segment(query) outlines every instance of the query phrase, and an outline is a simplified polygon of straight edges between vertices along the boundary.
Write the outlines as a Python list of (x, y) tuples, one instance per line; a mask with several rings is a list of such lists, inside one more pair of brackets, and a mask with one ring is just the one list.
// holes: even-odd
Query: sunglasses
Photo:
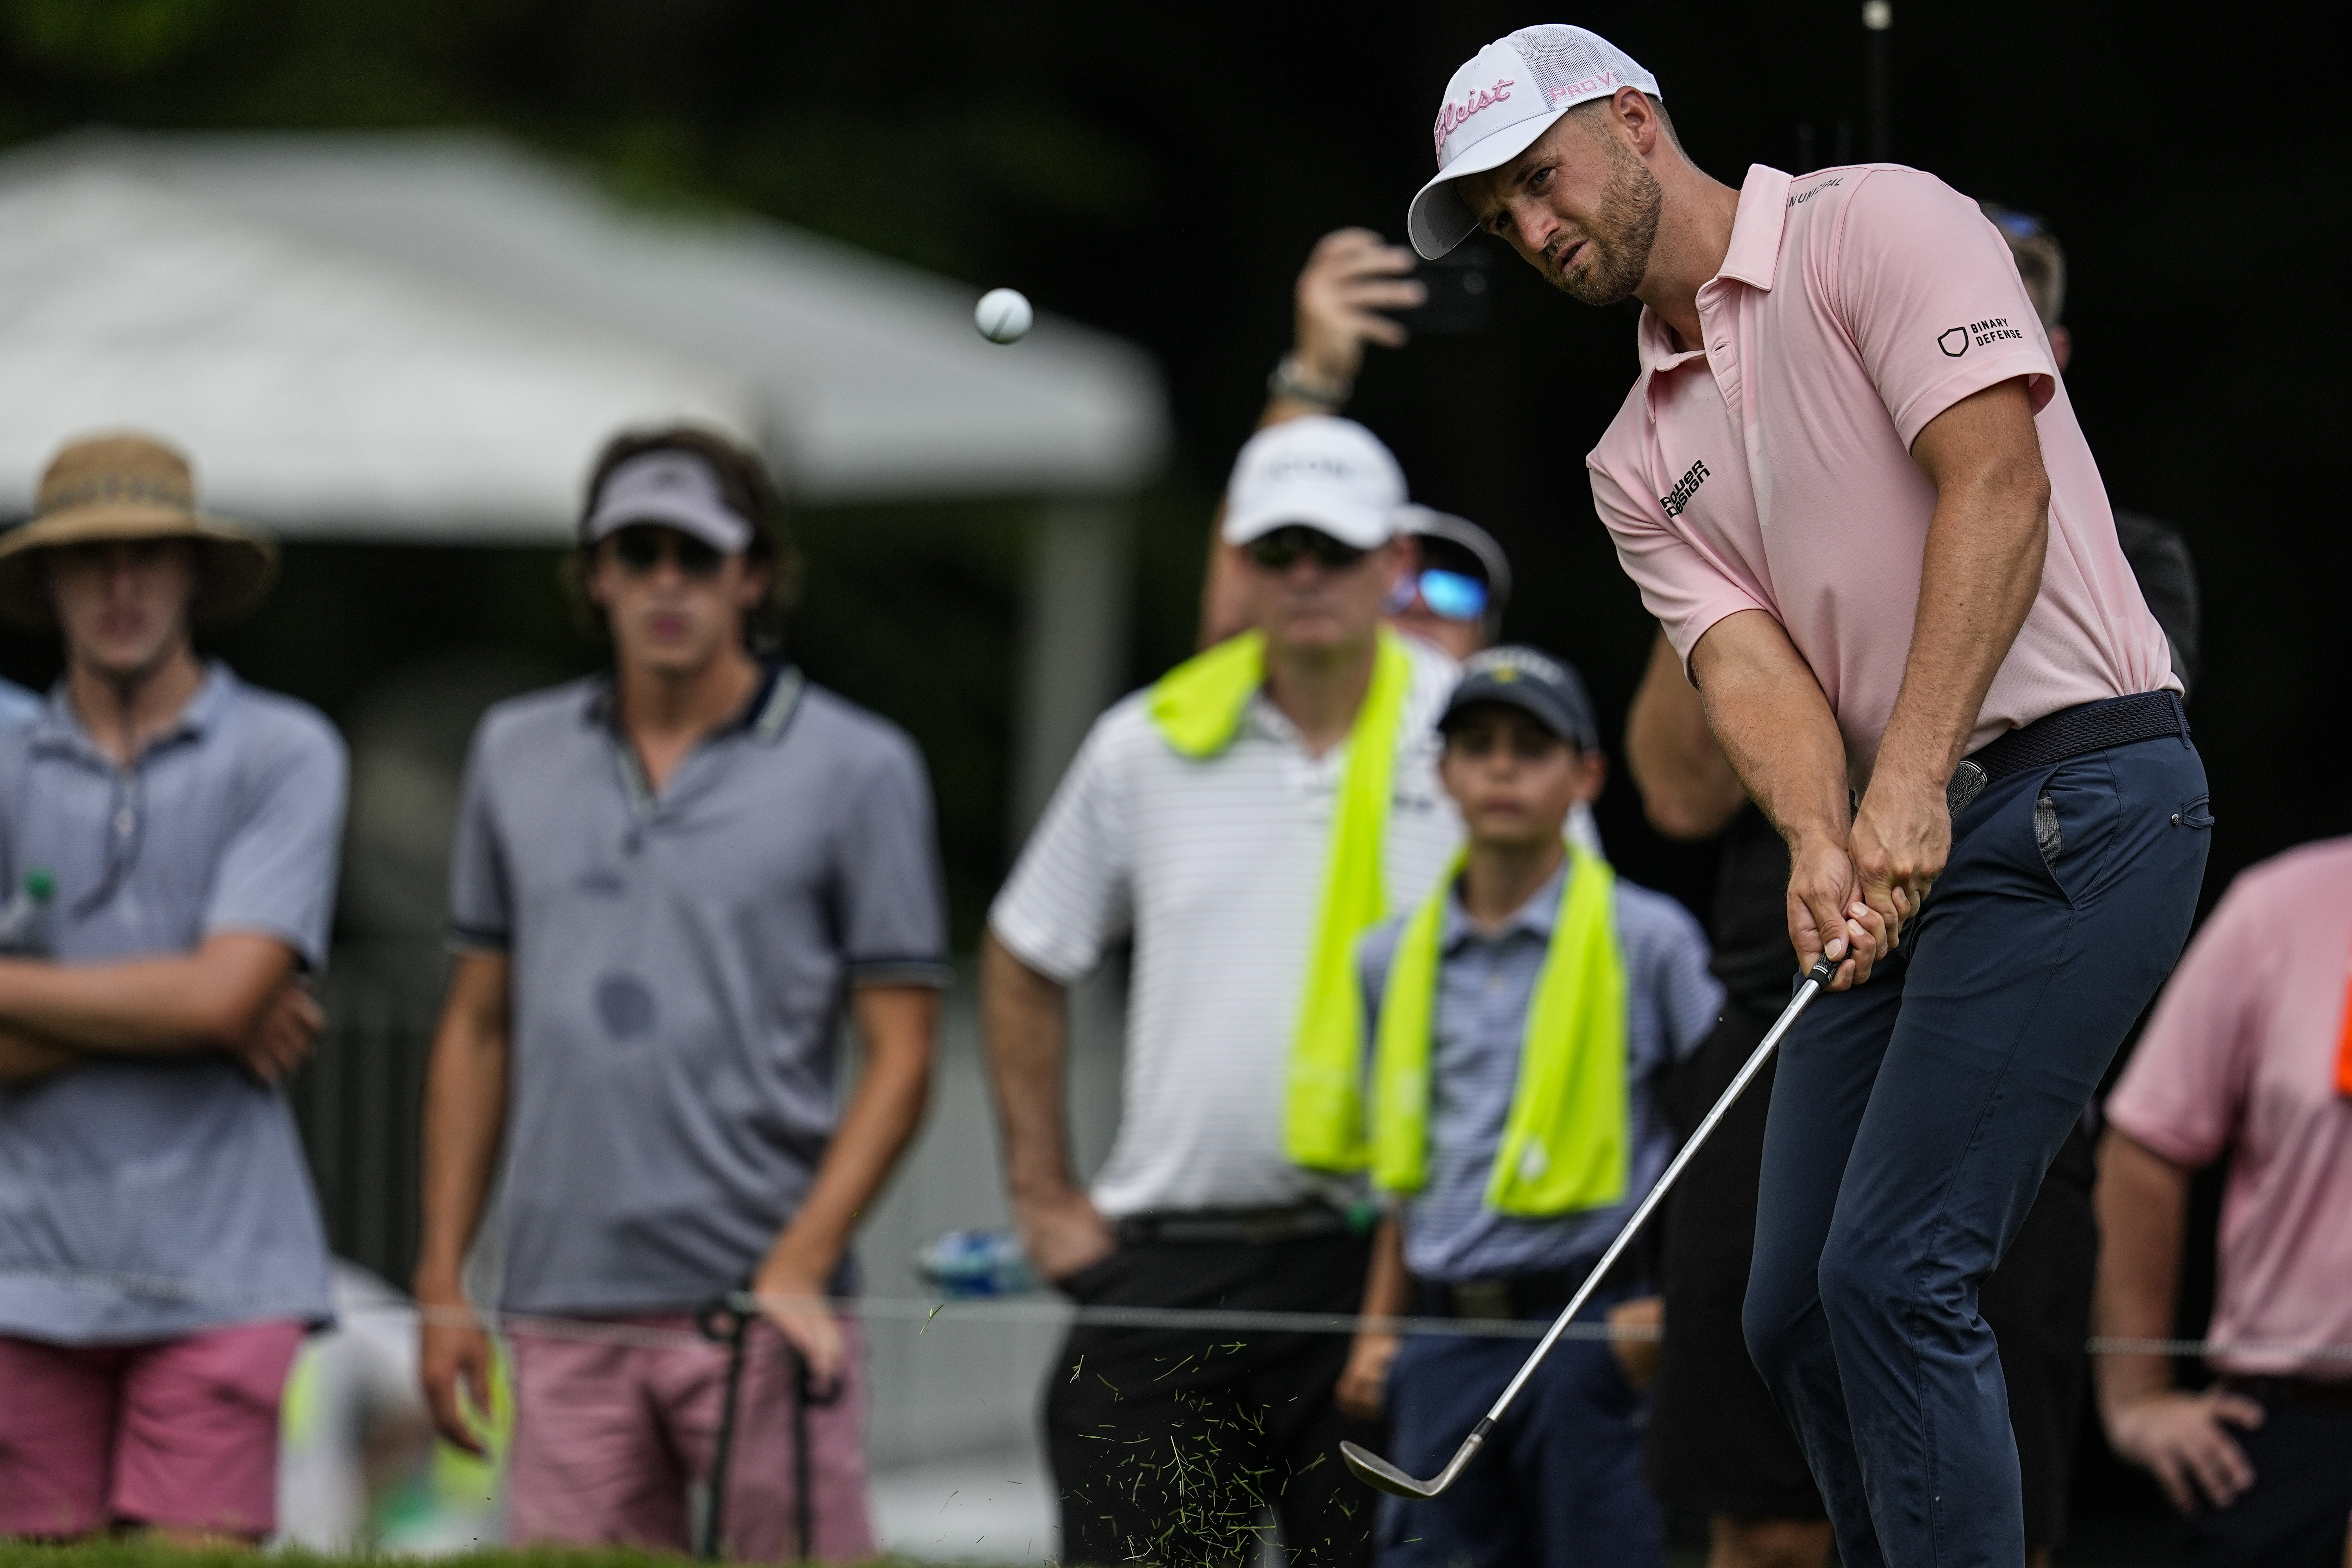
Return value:
[(725, 557), (716, 548), (700, 539), (667, 528), (638, 526), (623, 528), (612, 540), (612, 557), (624, 571), (633, 576), (651, 575), (666, 562), (674, 561), (682, 577), (705, 580), (718, 575)]
[(1295, 525), (1274, 530), (1254, 541), (1246, 548), (1251, 557), (1260, 566), (1274, 571), (1286, 570), (1303, 556), (1310, 556), (1325, 568), (1334, 571), (1347, 570), (1360, 561), (1368, 552), (1311, 528)]
[(1402, 580), (1391, 593), (1386, 610), (1392, 615), (1409, 608), (1417, 595), (1432, 613), (1442, 619), (1459, 622), (1474, 622), (1485, 613), (1489, 602), (1489, 587), (1478, 579), (1464, 573), (1440, 569), (1427, 569)]
[(2009, 209), (1998, 209), (1991, 220), (2009, 235), (2019, 240), (2031, 240), (2043, 237), (2049, 231), (2044, 221), (2036, 215)]

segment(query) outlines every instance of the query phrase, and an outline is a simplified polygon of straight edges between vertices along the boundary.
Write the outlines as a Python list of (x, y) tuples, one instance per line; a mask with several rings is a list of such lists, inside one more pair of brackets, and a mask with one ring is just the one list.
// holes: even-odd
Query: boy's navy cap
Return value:
[(1520, 708), (1557, 735), (1587, 752), (1599, 749), (1600, 740), (1596, 714), (1581, 678), (1573, 668), (1532, 647), (1504, 645), (1479, 652), (1465, 663), (1462, 674), (1437, 725), (1442, 731), (1449, 728), (1465, 710), (1477, 704), (1496, 703)]

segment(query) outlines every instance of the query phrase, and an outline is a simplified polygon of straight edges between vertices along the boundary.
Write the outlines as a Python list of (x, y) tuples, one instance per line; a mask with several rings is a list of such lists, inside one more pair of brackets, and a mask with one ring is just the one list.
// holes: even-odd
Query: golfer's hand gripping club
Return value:
[(1359, 1479), (1377, 1489), (1404, 1497), (1427, 1498), (1440, 1495), (1453, 1484), (1482, 1448), (1489, 1433), (1707, 1138), (1759, 1072), (1804, 1009), (1833, 978), (1838, 963), (1824, 956), (1814, 963), (1786, 1009), (1640, 1204), (1509, 1384), (1436, 1476), (1423, 1481), (1351, 1441), (1340, 1443), (1342, 1459)]

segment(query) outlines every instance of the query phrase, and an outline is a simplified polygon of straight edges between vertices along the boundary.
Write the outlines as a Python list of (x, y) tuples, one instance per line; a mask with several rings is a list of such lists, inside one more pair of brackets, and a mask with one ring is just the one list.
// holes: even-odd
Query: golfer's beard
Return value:
[(1655, 236), (1663, 204), (1663, 189), (1648, 167), (1638, 159), (1622, 153), (1616, 159), (1617, 172), (1591, 219), (1585, 225), (1585, 254), (1572, 274), (1554, 266), (1549, 272), (1555, 286), (1584, 304), (1612, 306), (1632, 296), (1643, 279)]

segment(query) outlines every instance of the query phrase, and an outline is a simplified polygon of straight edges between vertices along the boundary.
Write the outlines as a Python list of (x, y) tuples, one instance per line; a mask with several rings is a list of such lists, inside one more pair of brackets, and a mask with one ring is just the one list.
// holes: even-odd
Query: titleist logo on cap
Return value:
[(1433, 126), (1433, 141), (1437, 154), (1442, 160), (1444, 145), (1451, 133), (1480, 111), (1510, 98), (1509, 89), (1517, 84), (1513, 78), (1502, 78), (1487, 89), (1474, 89), (1460, 101), (1449, 101), (1444, 104)]
[(1318, 478), (1344, 483), (1375, 479), (1376, 476), (1368, 466), (1344, 455), (1307, 454), (1279, 457), (1265, 464), (1257, 476), (1263, 482), (1286, 484)]

